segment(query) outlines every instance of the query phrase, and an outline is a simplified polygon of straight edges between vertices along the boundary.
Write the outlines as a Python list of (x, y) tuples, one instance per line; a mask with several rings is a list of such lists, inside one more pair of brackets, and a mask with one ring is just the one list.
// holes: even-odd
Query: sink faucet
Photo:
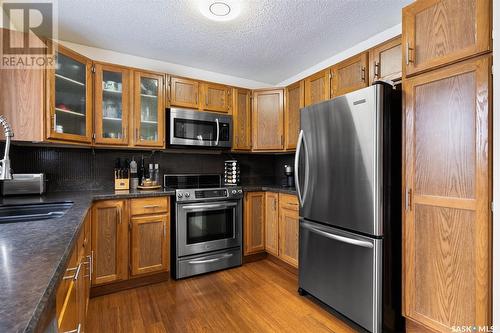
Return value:
[(0, 115), (0, 124), (3, 128), (6, 141), (5, 144), (5, 150), (3, 159), (0, 160), (0, 180), (8, 180), (12, 179), (10, 164), (9, 154), (10, 146), (10, 141), (14, 134), (9, 124), (3, 115)]

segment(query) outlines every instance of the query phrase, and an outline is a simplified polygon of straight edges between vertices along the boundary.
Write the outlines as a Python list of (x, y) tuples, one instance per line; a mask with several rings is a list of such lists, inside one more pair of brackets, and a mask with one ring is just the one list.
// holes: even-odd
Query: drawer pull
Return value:
[(158, 208), (161, 206), (157, 205), (146, 205), (142, 207), (145, 209), (151, 209)]
[(81, 324), (78, 324), (77, 328), (74, 330), (72, 330), (64, 332), (65, 333), (80, 333), (81, 329)]
[(63, 280), (71, 280), (69, 279), (77, 280), (81, 269), (82, 264), (81, 263), (75, 268), (70, 268), (66, 270), (67, 272), (71, 271), (75, 271), (76, 270), (75, 274), (71, 276), (65, 276), (64, 275)]

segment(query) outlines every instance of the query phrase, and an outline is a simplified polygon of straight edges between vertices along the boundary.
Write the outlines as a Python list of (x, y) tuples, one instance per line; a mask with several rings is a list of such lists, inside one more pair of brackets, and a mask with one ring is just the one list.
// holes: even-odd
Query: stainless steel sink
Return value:
[(0, 206), (0, 223), (26, 222), (58, 218), (62, 217), (73, 204), (73, 202), (67, 202), (39, 203), (33, 204), (11, 205)]

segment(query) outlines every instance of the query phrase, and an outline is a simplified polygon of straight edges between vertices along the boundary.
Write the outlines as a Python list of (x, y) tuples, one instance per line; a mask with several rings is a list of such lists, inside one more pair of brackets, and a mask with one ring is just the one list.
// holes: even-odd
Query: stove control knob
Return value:
[(239, 194), (242, 194), (243, 192), (240, 188), (238, 191)]
[(190, 196), (190, 193), (188, 192), (187, 192), (183, 195), (187, 198), (191, 197)]
[(177, 195), (180, 200), (183, 196), (182, 193), (178, 193)]
[(236, 190), (231, 190), (233, 191), (230, 193), (235, 194), (238, 192)]

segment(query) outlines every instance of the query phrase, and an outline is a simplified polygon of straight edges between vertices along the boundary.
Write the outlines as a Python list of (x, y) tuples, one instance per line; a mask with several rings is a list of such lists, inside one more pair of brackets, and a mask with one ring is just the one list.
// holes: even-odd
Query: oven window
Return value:
[(183, 119), (176, 118), (174, 121), (174, 136), (177, 138), (193, 140), (202, 141), (215, 141), (217, 136), (217, 127), (215, 122), (203, 121), (195, 120)]
[(187, 213), (187, 244), (191, 244), (229, 238), (233, 238), (234, 231), (233, 229), (234, 211), (231, 207), (230, 209), (216, 210), (211, 211)]

